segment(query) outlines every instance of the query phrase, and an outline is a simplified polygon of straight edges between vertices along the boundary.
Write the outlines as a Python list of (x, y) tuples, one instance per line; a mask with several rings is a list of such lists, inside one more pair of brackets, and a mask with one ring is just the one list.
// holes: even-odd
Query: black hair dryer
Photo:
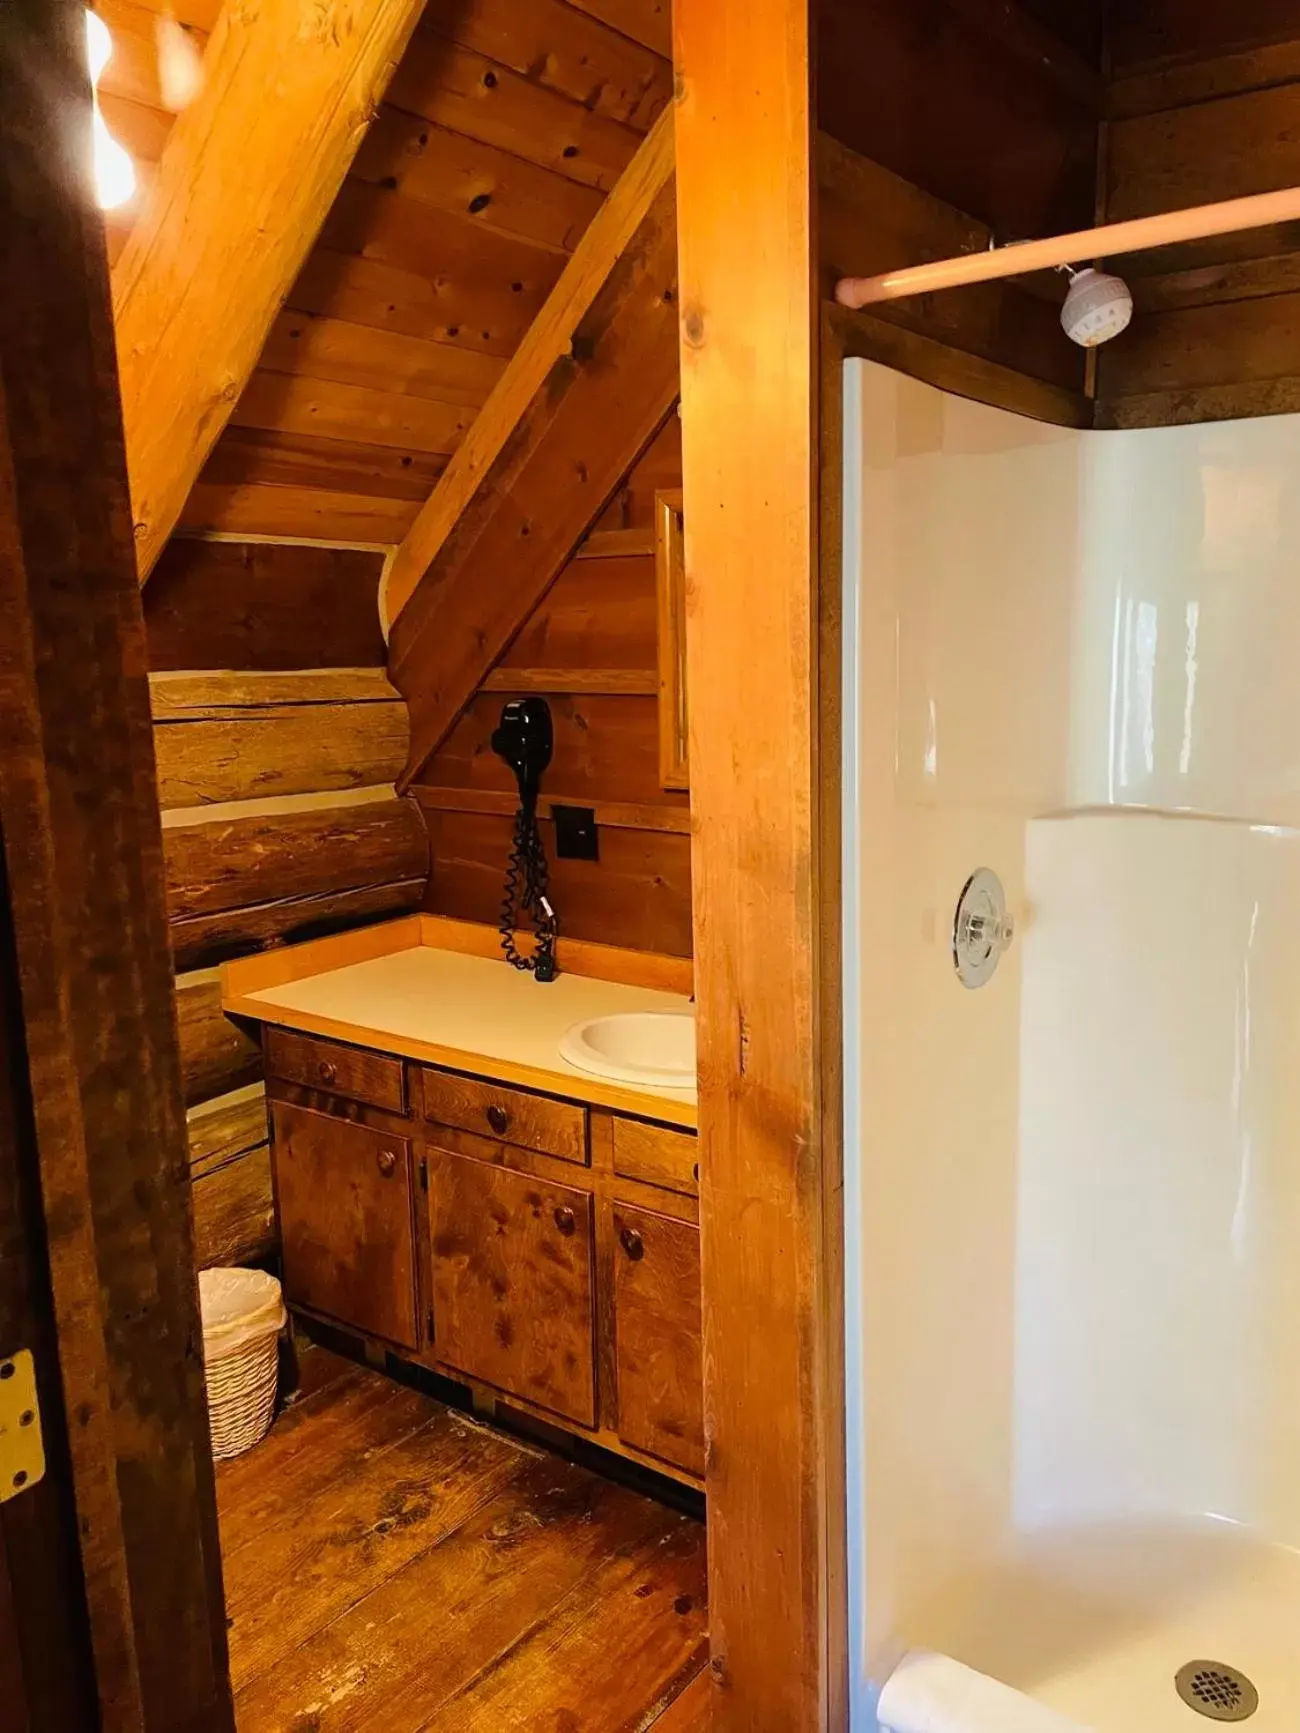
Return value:
[[(503, 953), (515, 968), (532, 972), (537, 981), (553, 981), (557, 972), (554, 952), (559, 923), (548, 897), (548, 869), (536, 814), (542, 776), (552, 757), (553, 731), (549, 704), (541, 697), (526, 697), (507, 701), (503, 707), (500, 723), (491, 736), (491, 748), (512, 768), (518, 781), (519, 805), (515, 818), (512, 849), (507, 869), (499, 923)], [(536, 942), (530, 955), (519, 951), (515, 935), (524, 916), (530, 921)]]

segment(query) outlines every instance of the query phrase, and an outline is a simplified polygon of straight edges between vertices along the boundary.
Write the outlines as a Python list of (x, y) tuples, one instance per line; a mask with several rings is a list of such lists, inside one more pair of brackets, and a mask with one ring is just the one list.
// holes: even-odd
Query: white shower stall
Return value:
[[(1174, 1688), (1188, 1662), (1213, 1663), (1259, 1692), (1250, 1727), (1269, 1733), (1300, 1729), (1300, 416), (1110, 433), (1059, 429), (949, 395), (872, 363), (853, 361), (845, 376), (845, 1020), (851, 1616), (855, 1729), (874, 1729), (876, 1690), (908, 1649), (940, 1650), (1100, 1733), (1193, 1733), (1207, 1724)], [(991, 981), (971, 991), (953, 967), (953, 914), (975, 869), (997, 873), (1017, 930)]]

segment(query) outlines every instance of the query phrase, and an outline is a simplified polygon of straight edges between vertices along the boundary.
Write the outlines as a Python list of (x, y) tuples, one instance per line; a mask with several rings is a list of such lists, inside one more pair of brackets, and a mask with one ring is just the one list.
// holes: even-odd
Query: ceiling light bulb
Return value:
[(94, 12), (87, 10), (85, 17), (87, 44), (87, 57), (92, 88), (97, 88), (99, 80), (112, 54), (112, 38), (108, 27)]
[(135, 193), (136, 177), (133, 163), (129, 154), (111, 135), (100, 111), (98, 96), (99, 81), (112, 55), (112, 37), (107, 25), (93, 12), (87, 9), (85, 16), (88, 66), (91, 86), (93, 169), (96, 198), (101, 209), (113, 209), (127, 202)]
[(1132, 296), (1126, 284), (1118, 277), (1090, 267), (1071, 273), (1070, 285), (1061, 313), (1061, 326), (1073, 341), (1086, 348), (1092, 348), (1119, 335), (1130, 323), (1133, 309)]
[(158, 15), (156, 28), (159, 86), (164, 107), (174, 113), (180, 113), (196, 97), (203, 84), (202, 55), (198, 44), (189, 31), (169, 12)]
[(135, 194), (136, 175), (130, 154), (111, 136), (96, 103), (92, 115), (94, 180), (97, 202), (102, 209), (111, 210), (125, 203)]

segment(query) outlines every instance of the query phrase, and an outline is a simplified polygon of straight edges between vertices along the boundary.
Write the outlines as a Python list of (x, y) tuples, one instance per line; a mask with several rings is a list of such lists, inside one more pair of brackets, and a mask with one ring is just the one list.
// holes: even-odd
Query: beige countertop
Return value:
[[(419, 940), (353, 961), (340, 960), (340, 940), (315, 941), (281, 954), (279, 973), (290, 972), (282, 960), (294, 956), (300, 974), (275, 984), (260, 987), (245, 964), (228, 965), (223, 981), (226, 1010), (293, 1029), (320, 1034), (585, 1101), (687, 1125), (696, 1124), (696, 1091), (607, 1081), (569, 1064), (559, 1055), (559, 1040), (572, 1025), (589, 1018), (625, 1012), (690, 1010), (688, 995), (566, 971), (543, 985), (496, 957), (470, 954)], [(374, 949), (388, 935), (397, 940), (409, 922), (375, 930)]]

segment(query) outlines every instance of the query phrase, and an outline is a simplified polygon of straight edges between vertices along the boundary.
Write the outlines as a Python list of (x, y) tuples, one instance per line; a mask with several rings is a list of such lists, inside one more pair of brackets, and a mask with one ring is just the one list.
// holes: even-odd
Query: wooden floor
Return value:
[(338, 1364), (325, 1383), (282, 1416), (263, 1445), (219, 1469), (218, 1491), (231, 1656), (239, 1733), (509, 1733), (695, 1733), (707, 1727), (705, 1549), (701, 1523), (511, 1438), (370, 1371)]

